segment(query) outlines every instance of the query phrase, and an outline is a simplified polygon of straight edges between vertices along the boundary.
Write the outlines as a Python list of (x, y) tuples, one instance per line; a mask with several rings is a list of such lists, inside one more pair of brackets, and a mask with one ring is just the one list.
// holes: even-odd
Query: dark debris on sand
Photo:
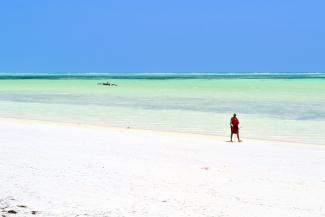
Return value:
[(17, 211), (13, 210), (8, 210), (7, 213), (13, 214), (17, 214)]
[(17, 207), (23, 208), (27, 208), (27, 206), (23, 205), (17, 205)]
[(21, 204), (17, 203), (17, 201), (11, 197), (7, 197), (7, 198), (0, 199), (0, 212), (4, 213), (0, 215), (2, 217), (8, 217), (12, 215), (18, 214), (18, 213), (23, 216), (35, 215), (39, 213), (39, 212), (34, 210), (30, 210), (28, 206)]

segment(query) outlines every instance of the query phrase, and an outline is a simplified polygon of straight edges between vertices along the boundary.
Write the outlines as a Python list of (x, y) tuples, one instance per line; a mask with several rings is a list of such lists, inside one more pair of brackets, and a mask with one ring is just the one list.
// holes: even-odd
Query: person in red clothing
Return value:
[(239, 135), (239, 121), (236, 116), (236, 114), (233, 114), (233, 118), (232, 116), (230, 123), (231, 131), (230, 142), (233, 142), (232, 138), (234, 133), (235, 135), (236, 133), (238, 140), (238, 142), (241, 142)]

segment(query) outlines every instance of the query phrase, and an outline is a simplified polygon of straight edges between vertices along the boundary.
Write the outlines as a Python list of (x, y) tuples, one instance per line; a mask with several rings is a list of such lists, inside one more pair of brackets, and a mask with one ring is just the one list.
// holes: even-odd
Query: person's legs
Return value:
[(230, 142), (234, 141), (232, 139), (233, 136), (233, 133), (231, 131)]

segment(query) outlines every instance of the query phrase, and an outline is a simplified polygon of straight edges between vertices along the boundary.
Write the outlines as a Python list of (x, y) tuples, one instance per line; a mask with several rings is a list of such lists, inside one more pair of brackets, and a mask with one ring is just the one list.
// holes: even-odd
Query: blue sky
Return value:
[(11, 0), (1, 2), (0, 13), (0, 72), (237, 72), (258, 71), (265, 72), (276, 71), (325, 71), (325, 12), (324, 14), (325, 2), (321, 0), (298, 1), (290, 0), (244, 0), (204, 0), (200, 1), (188, 0), (91, 0), (40, 0), (24, 1)]

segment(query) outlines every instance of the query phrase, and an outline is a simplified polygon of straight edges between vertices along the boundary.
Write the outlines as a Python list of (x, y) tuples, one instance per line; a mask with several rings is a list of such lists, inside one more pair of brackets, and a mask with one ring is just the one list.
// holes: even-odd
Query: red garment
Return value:
[(234, 116), (231, 120), (231, 126), (232, 124), (231, 129), (231, 133), (236, 134), (238, 134), (238, 130), (239, 120), (235, 117)]

